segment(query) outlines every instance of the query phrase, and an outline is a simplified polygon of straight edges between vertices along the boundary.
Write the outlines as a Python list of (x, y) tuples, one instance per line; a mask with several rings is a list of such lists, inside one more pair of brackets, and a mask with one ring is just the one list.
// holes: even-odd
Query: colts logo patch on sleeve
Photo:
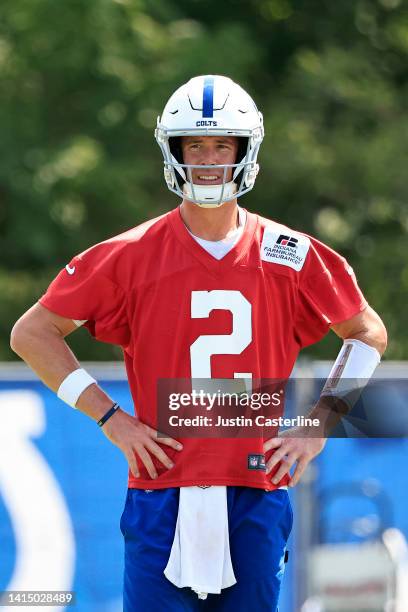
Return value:
[(286, 228), (282, 227), (277, 229), (265, 228), (261, 248), (261, 259), (265, 261), (290, 267), (297, 271), (301, 270), (304, 264), (310, 245), (310, 240), (308, 237), (292, 232)]

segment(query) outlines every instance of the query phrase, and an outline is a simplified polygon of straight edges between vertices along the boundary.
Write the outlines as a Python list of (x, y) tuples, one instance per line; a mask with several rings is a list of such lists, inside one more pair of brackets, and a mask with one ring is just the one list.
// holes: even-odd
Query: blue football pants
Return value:
[(267, 492), (261, 489), (242, 487), (227, 487), (227, 494), (231, 558), (237, 584), (223, 590), (219, 595), (209, 594), (206, 600), (200, 600), (190, 588), (178, 588), (166, 579), (163, 573), (168, 561), (173, 540), (178, 512), (179, 488), (169, 488), (147, 492), (142, 489), (128, 489), (124, 511), (121, 518), (121, 530), (125, 541), (124, 612), (277, 612), (279, 592), (284, 570), (287, 541), (292, 527), (293, 517), (288, 492), (283, 489)]

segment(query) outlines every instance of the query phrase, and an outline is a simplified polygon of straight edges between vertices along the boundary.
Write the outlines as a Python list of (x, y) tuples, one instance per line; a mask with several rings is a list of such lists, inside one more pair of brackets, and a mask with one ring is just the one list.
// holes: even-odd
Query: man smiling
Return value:
[[(60, 397), (95, 420), (107, 437), (122, 450), (129, 463), (129, 488), (121, 523), (125, 541), (124, 611), (175, 612), (189, 610), (276, 612), (292, 515), (286, 486), (295, 486), (310, 460), (324, 448), (324, 437), (308, 436), (307, 428), (300, 431), (304, 436), (208, 439), (201, 437), (159, 437), (157, 430), (158, 405), (157, 390), (161, 380), (178, 380), (244, 379), (246, 386), (259, 379), (288, 379), (300, 349), (320, 340), (331, 329), (345, 341), (325, 390), (332, 395), (341, 394), (342, 372), (352, 379), (370, 378), (386, 346), (386, 331), (379, 317), (368, 305), (347, 262), (333, 250), (309, 236), (238, 207), (237, 199), (253, 188), (259, 168), (256, 157), (263, 137), (263, 119), (250, 95), (227, 77), (208, 75), (193, 78), (171, 96), (158, 123), (155, 136), (163, 154), (167, 187), (182, 199), (180, 207), (96, 246), (75, 257), (51, 284), (45, 295), (16, 323), (12, 335), (12, 347)], [(136, 415), (131, 416), (119, 408), (81, 367), (63, 339), (83, 324), (97, 339), (122, 346)], [(312, 412), (324, 424), (327, 414), (319, 403)]]

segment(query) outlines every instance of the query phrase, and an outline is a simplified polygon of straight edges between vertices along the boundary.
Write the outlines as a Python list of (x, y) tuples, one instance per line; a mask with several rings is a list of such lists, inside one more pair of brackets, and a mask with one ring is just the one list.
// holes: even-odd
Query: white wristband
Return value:
[(74, 408), (80, 396), (87, 387), (97, 382), (94, 378), (87, 373), (85, 369), (79, 368), (68, 375), (63, 381), (59, 387), (57, 393), (59, 398)]
[(379, 352), (373, 347), (357, 339), (346, 339), (334, 364), (322, 391), (322, 395), (328, 395), (346, 400), (349, 405), (354, 404), (357, 400), (359, 396), (373, 374), (381, 359)]

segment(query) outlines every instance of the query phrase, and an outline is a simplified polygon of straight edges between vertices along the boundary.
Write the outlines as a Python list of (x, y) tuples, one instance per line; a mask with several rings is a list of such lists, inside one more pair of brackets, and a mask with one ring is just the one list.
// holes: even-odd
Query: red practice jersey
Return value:
[[(187, 230), (177, 209), (91, 248), (74, 258), (52, 283), (40, 303), (54, 313), (75, 320), (86, 320), (86, 326), (96, 339), (120, 345), (123, 349), (128, 378), (136, 413), (142, 422), (157, 428), (157, 384), (159, 379), (233, 379), (242, 375), (256, 379), (285, 379), (289, 377), (300, 349), (318, 341), (328, 332), (330, 325), (349, 319), (364, 309), (367, 304), (357, 284), (353, 271), (344, 258), (317, 240), (277, 223), (248, 212), (244, 231), (238, 243), (221, 260), (217, 260), (200, 246)], [(288, 483), (288, 476), (277, 485), (271, 484), (271, 474), (266, 475), (263, 461), (257, 464), (257, 458), (263, 454), (261, 437), (208, 438), (192, 437), (182, 438), (183, 450), (179, 452), (163, 445), (163, 449), (176, 464), (170, 471), (153, 457), (159, 476), (153, 481), (139, 460), (141, 477), (136, 479), (129, 473), (129, 487), (148, 489), (197, 485), (225, 485), (250, 486), (270, 490)]]

